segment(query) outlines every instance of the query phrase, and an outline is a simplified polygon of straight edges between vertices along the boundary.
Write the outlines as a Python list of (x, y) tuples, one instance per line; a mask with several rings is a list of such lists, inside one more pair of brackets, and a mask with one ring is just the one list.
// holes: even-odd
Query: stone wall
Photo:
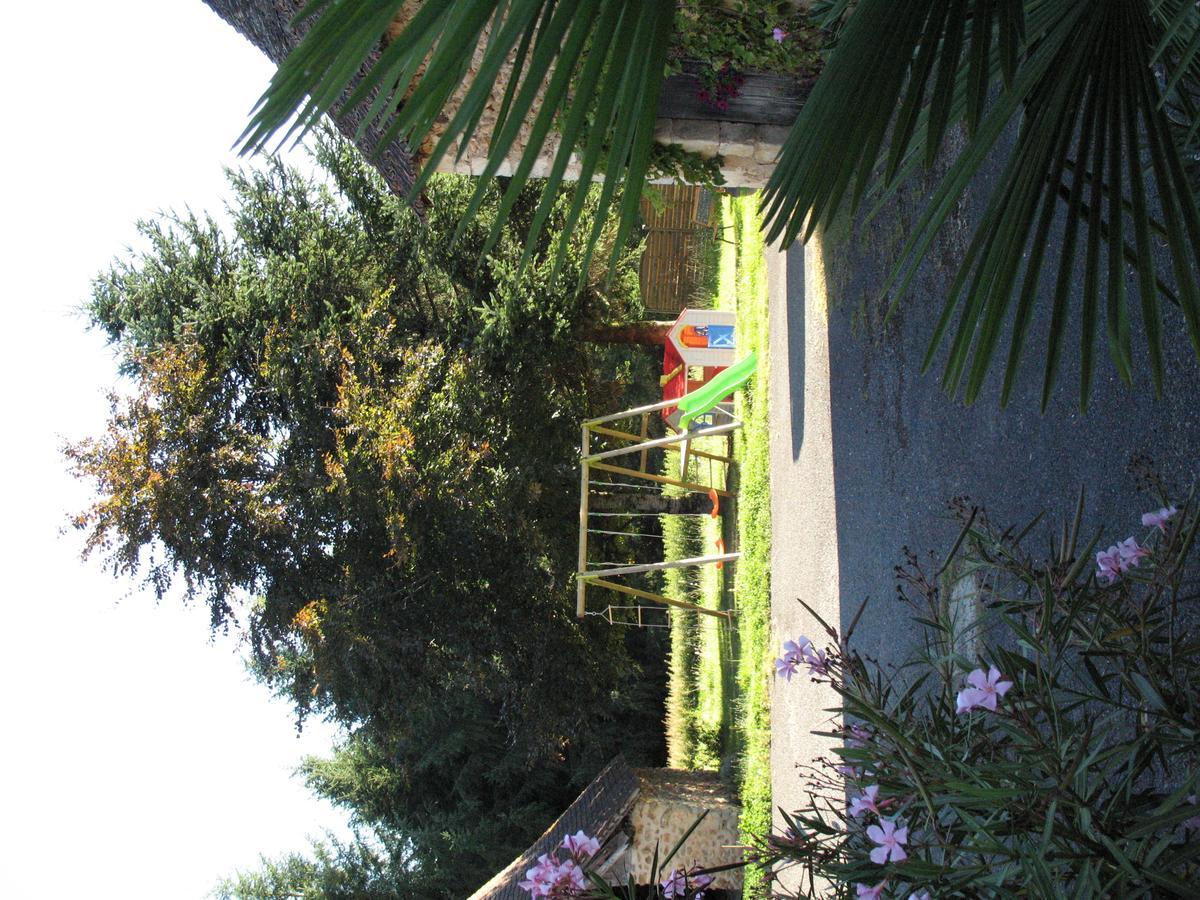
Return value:
[[(694, 83), (685, 75), (668, 78), (654, 139), (664, 144), (680, 144), (684, 150), (710, 157), (720, 154), (725, 159), (721, 170), (729, 187), (761, 188), (766, 184), (789, 129), (781, 120), (791, 122), (807, 89), (807, 83), (799, 79), (785, 79), (778, 76), (751, 76), (742, 88), (743, 98), (731, 100), (725, 122), (714, 118), (716, 112), (696, 108)], [(436, 170), (476, 176), (483, 174), (487, 161), (487, 148), (511, 72), (511, 64), (506, 64), (492, 87), (475, 132), (460, 159), (456, 147), (441, 158)], [(466, 83), (453, 96), (428, 137), (413, 155), (418, 165), (428, 158), (480, 67), (488, 32), (486, 28), (480, 43), (474, 49)], [(535, 99), (530, 120), (523, 122), (512, 148), (494, 174), (511, 176), (527, 143), (540, 104)], [(557, 133), (551, 132), (530, 174), (534, 177), (548, 176), (560, 143)], [(419, 6), (419, 0), (409, 0), (393, 25), (391, 33), (398, 33)], [(577, 178), (580, 170), (578, 158), (573, 154), (566, 170), (566, 178)], [(682, 109), (689, 115), (662, 115), (663, 110)], [(672, 94), (686, 102), (672, 104)]]
[[(722, 783), (715, 772), (689, 771), (674, 769), (635, 769), (641, 789), (629, 815), (632, 836), (628, 856), (628, 866), (639, 883), (649, 883), (651, 865), (656, 855), (661, 859), (669, 853), (702, 814), (707, 813), (699, 825), (681, 846), (670, 868), (712, 867), (742, 862), (738, 825), (740, 810), (733, 791)], [(742, 869), (736, 868), (718, 874), (713, 886), (718, 889), (739, 890), (742, 886)]]

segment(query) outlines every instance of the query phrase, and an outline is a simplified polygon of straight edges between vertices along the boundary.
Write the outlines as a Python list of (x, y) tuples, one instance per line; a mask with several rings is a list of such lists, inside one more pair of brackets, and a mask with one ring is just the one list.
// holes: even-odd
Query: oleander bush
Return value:
[[(1194, 548), (1200, 515), (1193, 500), (1142, 515), (1142, 528), (1106, 549), (1081, 533), (1083, 498), (1045, 560), (1027, 548), (1034, 528), (1000, 531), (981, 510), (959, 505), (964, 530), (945, 564), (924, 564), (913, 554), (898, 572), (901, 596), (925, 630), (925, 647), (907, 665), (889, 669), (854, 650), (853, 625), (843, 634), (830, 627), (824, 648), (805, 638), (787, 642), (776, 673), (790, 681), (798, 673), (831, 685), (841, 699), (840, 713), (827, 735), (840, 740), (833, 756), (808, 770), (809, 803), (787, 817), (788, 828), (763, 840), (760, 850), (768, 860), (802, 867), (807, 893), (862, 897), (1107, 897), (1196, 896), (1200, 860), (1200, 640), (1196, 632), (1197, 569)], [(804, 692), (800, 677), (789, 689)]]

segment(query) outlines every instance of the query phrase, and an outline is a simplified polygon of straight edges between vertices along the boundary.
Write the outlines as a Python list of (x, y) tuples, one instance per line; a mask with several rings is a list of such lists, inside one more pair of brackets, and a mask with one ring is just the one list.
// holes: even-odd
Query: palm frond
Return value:
[[(901, 4), (863, 0), (849, 14), (836, 49), (790, 136), (765, 198), (771, 237), (789, 241), (858, 208), (869, 184), (880, 178), (886, 195), (937, 154), (949, 126), (961, 121), (971, 139), (945, 175), (911, 235), (885, 291), (903, 297), (939, 229), (1013, 120), (1021, 125), (937, 323), (925, 366), (931, 366), (943, 341), (949, 339), (942, 384), (971, 403), (979, 396), (1006, 331), (1010, 337), (1000, 400), (1010, 401), (1040, 303), (1049, 303), (1042, 390), (1043, 410), (1054, 392), (1068, 333), (1079, 333), (1080, 405), (1086, 407), (1095, 368), (1095, 343), (1103, 322), (1109, 353), (1121, 378), (1133, 381), (1134, 355), (1126, 264), (1133, 261), (1151, 378), (1160, 391), (1163, 377), (1162, 299), (1178, 304), (1194, 347), (1200, 355), (1200, 306), (1196, 272), (1200, 254), (1200, 221), (1180, 147), (1196, 135), (1187, 93), (1200, 60), (1200, 9), (1187, 0), (926, 0)], [(1155, 265), (1155, 231), (1171, 258), (1169, 286)], [(1056, 267), (1053, 291), (1045, 296), (1040, 276)]]
[[(480, 187), (468, 208), (468, 219), (478, 208), (490, 180), (510, 157), (518, 157), (488, 246), (498, 238), (503, 221), (546, 147), (553, 147), (553, 158), (527, 244), (533, 248), (575, 154), (580, 177), (568, 226), (557, 249), (561, 261), (594, 175), (602, 181), (600, 206), (588, 245), (589, 257), (600, 237), (604, 217), (618, 201), (618, 248), (636, 223), (638, 196), (647, 171), (674, 12), (673, 3), (660, 0), (425, 0), (398, 34), (385, 42), (384, 36), (404, 4), (402, 0), (313, 0), (297, 17), (313, 23), (299, 46), (283, 63), (260, 100), (239, 142), (244, 153), (263, 150), (278, 133), (286, 140), (304, 135), (338, 102), (360, 70), (366, 72), (344, 101), (344, 107), (367, 106), (364, 124), (382, 128), (381, 148), (400, 138), (417, 147), (434, 131), (444, 110), (450, 114), (411, 193), (415, 198), (445, 155), (455, 149), (460, 157), (479, 128), (498, 82), (508, 77), (489, 139), (488, 157)], [(481, 45), (472, 73), (472, 56)]]

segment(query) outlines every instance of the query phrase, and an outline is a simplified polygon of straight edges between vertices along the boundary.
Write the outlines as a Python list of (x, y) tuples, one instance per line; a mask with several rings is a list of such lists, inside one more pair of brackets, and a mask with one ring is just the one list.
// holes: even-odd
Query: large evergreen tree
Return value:
[(428, 223), (422, 225), (348, 146), (327, 137), (317, 151), (331, 181), (320, 185), (279, 164), (230, 176), (232, 231), (191, 215), (142, 224), (148, 248), (97, 278), (87, 314), (110, 338), (133, 389), (114, 400), (107, 431), (66, 450), (78, 475), (96, 482), (99, 499), (75, 521), (118, 574), (145, 577), (161, 595), (174, 580), (211, 609), (213, 626), (244, 632), (256, 674), (304, 715), (314, 712), (345, 724), (349, 739), (332, 760), (309, 763), (310, 784), (352, 810), (358, 823), (402, 843), (407, 872), (444, 896), (458, 896), (523, 846), (612, 753), (657, 759), (661, 742), (661, 651), (652, 638), (581, 625), (571, 615), (579, 419), (608, 398), (622, 350), (587, 350), (578, 336), (585, 327), (636, 307), (636, 255), (626, 251), (614, 282), (600, 288), (604, 272), (581, 272), (579, 254), (557, 274), (542, 252), (518, 275), (532, 203), (519, 210), (488, 258), (478, 263), (498, 193), (454, 243), (449, 239), (472, 190), (461, 178), (437, 179), (429, 187)]

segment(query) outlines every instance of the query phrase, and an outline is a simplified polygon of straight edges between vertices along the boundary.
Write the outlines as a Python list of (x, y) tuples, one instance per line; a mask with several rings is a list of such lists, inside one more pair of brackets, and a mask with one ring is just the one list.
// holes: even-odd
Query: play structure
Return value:
[[(610, 493), (630, 495), (639, 491), (661, 491), (666, 484), (711, 499), (710, 515), (717, 516), (722, 498), (731, 497), (725, 486), (732, 462), (727, 442), (724, 453), (696, 447), (697, 440), (715, 436), (728, 436), (743, 425), (733, 412), (732, 395), (747, 383), (758, 367), (755, 353), (736, 361), (733, 315), (711, 310), (684, 310), (670, 331), (664, 357), (664, 370), (678, 357), (680, 369), (666, 371), (661, 383), (664, 397), (662, 401), (587, 420), (582, 424), (581, 451), (580, 529), (577, 574), (577, 616), (602, 615), (615, 625), (614, 612), (636, 613), (636, 625), (647, 625), (644, 605), (609, 606), (602, 612), (588, 609), (588, 588), (605, 590), (657, 605), (653, 609), (682, 608), (728, 621), (733, 611), (707, 608), (628, 583), (628, 577), (668, 569), (707, 566), (721, 567), (738, 559), (739, 552), (726, 552), (719, 542), (716, 554), (648, 563), (622, 564), (590, 559), (589, 535), (622, 536), (635, 539), (655, 536), (620, 527), (620, 521), (654, 513), (589, 509), (594, 487)], [(650, 450), (679, 451), (678, 478), (649, 470)], [(719, 467), (724, 479), (710, 476), (708, 484), (689, 476), (689, 461), (694, 458)], [(650, 437), (651, 417), (661, 416), (668, 433), (661, 437)], [(698, 378), (690, 377), (697, 368), (703, 374)]]

